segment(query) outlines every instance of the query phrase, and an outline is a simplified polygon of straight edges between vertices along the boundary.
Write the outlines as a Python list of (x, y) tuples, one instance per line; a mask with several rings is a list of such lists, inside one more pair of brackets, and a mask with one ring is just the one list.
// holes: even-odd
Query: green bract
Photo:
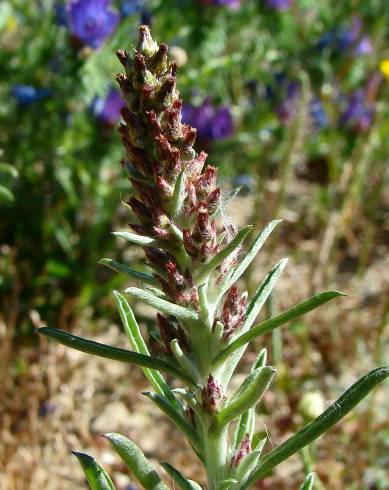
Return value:
[[(133, 244), (143, 246), (151, 271), (149, 275), (108, 259), (103, 259), (102, 263), (138, 282), (141, 287), (129, 287), (123, 293), (158, 310), (157, 322), (164, 351), (163, 359), (151, 356), (130, 306), (122, 294), (114, 292), (120, 315), (132, 352), (86, 340), (48, 327), (39, 332), (81, 351), (141, 366), (154, 392), (143, 393), (161, 409), (184, 434), (206, 469), (209, 490), (245, 489), (269, 473), (274, 467), (321, 435), (344, 416), (375, 386), (389, 375), (389, 368), (379, 368), (360, 379), (320, 416), (278, 447), (266, 452), (266, 438), (254, 443), (255, 406), (271, 384), (276, 369), (266, 365), (266, 350), (261, 351), (245, 381), (232, 395), (228, 396), (229, 381), (248, 343), (327, 302), (342, 295), (339, 291), (323, 292), (257, 325), (252, 326), (287, 263), (286, 259), (281, 259), (265, 277), (249, 301), (246, 293), (240, 294), (236, 284), (279, 221), (273, 221), (258, 235), (246, 254), (241, 253), (245, 238), (253, 230), (251, 225), (239, 230), (222, 219), (219, 210), (224, 206), (214, 167), (205, 166), (206, 153), (197, 154), (193, 148), (197, 130), (180, 122), (182, 103), (176, 88), (177, 65), (168, 62), (166, 44), (157, 45), (146, 26), (141, 26), (139, 42), (133, 58), (126, 51), (118, 51), (118, 57), (126, 71), (117, 77), (127, 106), (121, 113), (124, 121), (119, 130), (127, 153), (124, 162), (137, 195), (128, 202), (136, 218), (131, 230), (115, 233)], [(167, 488), (138, 447), (124, 436), (107, 434), (107, 438), (143, 488), (161, 490)], [(107, 474), (92, 458), (77, 454), (92, 489), (114, 488)], [(169, 463), (161, 464), (181, 489), (197, 490), (198, 484), (186, 478)], [(184, 386), (172, 390), (162, 374), (176, 377)], [(313, 477), (311, 473), (303, 484), (302, 489), (312, 488)], [(230, 424), (236, 424), (234, 437), (228, 438)]]

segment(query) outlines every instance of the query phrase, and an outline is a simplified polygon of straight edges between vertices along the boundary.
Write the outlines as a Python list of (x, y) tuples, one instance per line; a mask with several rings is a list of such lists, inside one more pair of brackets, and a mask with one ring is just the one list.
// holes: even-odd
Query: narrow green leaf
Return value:
[(144, 392), (142, 393), (155, 403), (173, 422), (187, 437), (199, 456), (202, 452), (202, 450), (198, 435), (188, 422), (182, 417), (169, 402), (164, 396), (160, 395), (150, 392)]
[(171, 213), (173, 218), (176, 218), (181, 212), (184, 203), (185, 197), (185, 167), (179, 174), (176, 181), (174, 188), (171, 204)]
[(182, 350), (177, 339), (173, 339), (170, 343), (171, 349), (178, 363), (185, 372), (195, 381), (200, 383), (202, 378), (195, 364)]
[(176, 483), (181, 490), (202, 490), (199, 484), (182, 476), (180, 472), (167, 462), (161, 462), (160, 464), (173, 480), (173, 488), (175, 488)]
[(158, 286), (158, 281), (151, 275), (132, 269), (126, 265), (109, 258), (103, 258), (99, 260), (99, 264), (104, 265), (108, 267), (116, 272), (123, 274), (134, 279), (153, 286)]
[(158, 243), (156, 240), (149, 237), (145, 236), (138, 235), (134, 233), (122, 231), (117, 231), (119, 232), (112, 232), (113, 235), (117, 236), (126, 240), (134, 244), (142, 246), (147, 246), (158, 247)]
[(105, 436), (141, 485), (147, 490), (168, 490), (168, 488), (163, 482), (137, 445), (127, 438), (117, 433), (107, 433)]
[(241, 276), (245, 271), (257, 254), (267, 239), (274, 229), (282, 220), (273, 220), (261, 231), (247, 252), (245, 256), (232, 272), (223, 280), (221, 290), (221, 295), (223, 295)]
[(222, 362), (233, 352), (257, 337), (270, 332), (286, 323), (299, 317), (315, 309), (319, 306), (339, 296), (345, 296), (345, 294), (339, 291), (327, 291), (318, 294), (308, 299), (261, 323), (253, 327), (248, 331), (241, 335), (230, 344), (215, 358), (214, 363), (218, 364)]
[(83, 470), (91, 490), (115, 490), (115, 487), (107, 472), (104, 469), (94, 458), (84, 453), (78, 452), (71, 452), (76, 456)]
[(262, 459), (258, 467), (250, 477), (242, 490), (247, 488), (252, 484), (269, 473), (275, 467), (307, 445), (316, 439), (334, 425), (346, 415), (362, 400), (366, 397), (373, 388), (389, 376), (389, 366), (374, 369), (361, 378), (349, 388), (327, 409), (318, 417), (282, 444), (265, 455)]
[(253, 408), (251, 408), (241, 414), (238, 420), (235, 431), (234, 436), (233, 448), (237, 448), (241, 442), (245, 434), (247, 433), (250, 435), (250, 439), (252, 438), (255, 426), (255, 413)]
[(9, 164), (5, 163), (0, 163), (0, 173), (5, 173), (9, 175), (14, 178), (16, 178), (18, 177), (18, 173), (17, 169), (13, 166)]
[(275, 373), (275, 369), (269, 366), (265, 366), (250, 373), (243, 383), (232, 396), (228, 404), (216, 415), (216, 419), (220, 426), (224, 426), (247, 410), (254, 407), (267, 389)]
[(247, 309), (246, 316), (244, 324), (244, 331), (248, 330), (251, 327), (259, 313), (263, 305), (269, 296), (272, 290), (277, 282), (287, 263), (289, 259), (285, 258), (280, 260), (270, 272), (266, 276), (258, 288), (249, 304)]
[(246, 237), (253, 229), (253, 225), (247, 225), (238, 231), (237, 235), (226, 245), (224, 249), (217, 254), (207, 263), (201, 268), (196, 278), (195, 279), (197, 284), (201, 284), (205, 282), (207, 278), (216, 267), (218, 267), (222, 262), (225, 259), (239, 247)]
[(260, 440), (256, 448), (251, 451), (250, 453), (245, 456), (237, 468), (234, 477), (239, 481), (243, 481), (249, 475), (252, 470), (257, 464), (267, 440), (266, 437)]
[[(117, 291), (113, 291), (114, 296), (123, 325), (126, 334), (133, 350), (138, 353), (148, 356), (150, 356), (150, 353), (142, 336), (140, 329), (133, 312), (125, 298)], [(165, 396), (173, 404), (177, 405), (177, 401), (164, 379), (158, 371), (146, 368), (142, 368), (145, 374), (150, 383), (157, 393)]]
[(193, 381), (180, 371), (166, 361), (134, 352), (96, 342), (73, 335), (56, 328), (47, 327), (37, 328), (37, 333), (41, 334), (54, 339), (60, 343), (67, 346), (86, 353), (131, 364), (135, 364), (139, 366), (158, 370), (166, 372), (193, 386)]
[(154, 295), (147, 291), (133, 287), (125, 289), (124, 293), (128, 294), (140, 300), (146, 304), (168, 315), (174, 316), (180, 320), (195, 321), (198, 319), (195, 311), (189, 309), (175, 304), (158, 297)]
[(312, 490), (314, 485), (315, 479), (315, 473), (312, 472), (307, 475), (307, 476), (300, 488), (300, 490)]
[(14, 201), (14, 196), (10, 190), (2, 185), (0, 185), (0, 201), (1, 199), (4, 203), (5, 202), (9, 203)]
[(251, 372), (252, 372), (256, 369), (260, 368), (266, 365), (267, 359), (267, 349), (265, 348), (263, 348), (260, 352), (254, 364), (253, 364)]

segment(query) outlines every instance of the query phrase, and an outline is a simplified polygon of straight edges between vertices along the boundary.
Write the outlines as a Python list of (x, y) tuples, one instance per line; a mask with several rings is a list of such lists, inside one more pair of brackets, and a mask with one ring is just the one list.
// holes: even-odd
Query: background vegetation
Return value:
[[(285, 217), (283, 228), (245, 278), (247, 288), (252, 289), (272, 262), (287, 252), (293, 262), (269, 308), (284, 308), (314, 292), (334, 286), (347, 292), (348, 298), (297, 323), (268, 341), (278, 368), (277, 385), (259, 408), (265, 419), (258, 432), (267, 430), (274, 445), (321, 409), (360, 374), (387, 360), (389, 203), (388, 33), (389, 13), (385, 0), (316, 1), (312, 0), (121, 0), (106, 8), (103, 1), (79, 0), (79, 10), (72, 12), (70, 2), (6, 0), (0, 3), (0, 65), (3, 81), (0, 88), (0, 327), (1, 409), (0, 488), (35, 489), (44, 484), (50, 489), (82, 488), (83, 479), (68, 451), (89, 445), (107, 467), (113, 462), (108, 449), (96, 435), (114, 429), (129, 433), (152, 458), (161, 459), (174, 451), (197, 479), (199, 470), (174, 432), (174, 445), (167, 439), (173, 430), (161, 418), (156, 428), (151, 407), (136, 395), (142, 382), (135, 368), (129, 373), (36, 339), (33, 328), (46, 324), (122, 342), (110, 293), (111, 287), (124, 288), (126, 281), (96, 263), (105, 255), (142, 267), (138, 255), (110, 234), (113, 229), (127, 226), (120, 200), (126, 201), (132, 192), (119, 163), (122, 153), (117, 132), (120, 104), (114, 86), (114, 75), (120, 68), (113, 51), (134, 44), (139, 22), (150, 23), (155, 37), (172, 45), (170, 55), (180, 64), (180, 90), (186, 103), (185, 118), (198, 128), (200, 143), (224, 179), (225, 192), (243, 185), (237, 205), (227, 211), (234, 221), (262, 226), (272, 218)], [(263, 483), (262, 488), (297, 489), (303, 467), (317, 470), (322, 487), (330, 489), (389, 489), (389, 433), (386, 385), (360, 407), (356, 413), (314, 447)], [(120, 488), (128, 488), (132, 478), (120, 467), (113, 468)], [(104, 26), (95, 32), (84, 26), (100, 12)], [(152, 317), (147, 310), (138, 311), (152, 331)]]

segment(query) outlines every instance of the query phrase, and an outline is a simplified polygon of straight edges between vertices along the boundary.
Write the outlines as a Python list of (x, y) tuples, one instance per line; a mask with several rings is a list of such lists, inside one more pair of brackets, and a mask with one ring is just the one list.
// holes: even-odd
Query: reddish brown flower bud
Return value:
[(149, 208), (142, 203), (142, 202), (137, 199), (133, 197), (128, 201), (128, 205), (130, 206), (134, 213), (143, 224), (151, 224), (152, 220), (152, 215)]
[(124, 49), (120, 49), (116, 51), (116, 54), (121, 64), (126, 68), (127, 64), (128, 56), (127, 52)]
[(183, 275), (179, 272), (178, 272), (176, 264), (170, 260), (169, 261), (165, 266), (166, 270), (168, 279), (171, 284), (178, 290), (183, 290), (185, 286), (185, 280)]
[(224, 397), (221, 385), (218, 382), (210, 373), (207, 383), (207, 386), (203, 388), (202, 395), (203, 403), (203, 407), (208, 413), (213, 414), (218, 412), (222, 405), (224, 400)]
[(206, 160), (208, 155), (204, 152), (202, 151), (201, 153), (188, 163), (186, 168), (189, 174), (194, 175), (200, 175), (204, 166)]
[(203, 174), (199, 177), (196, 188), (200, 192), (205, 195), (207, 195), (213, 191), (216, 187), (217, 177), (217, 169), (212, 166), (208, 166)]
[(232, 469), (236, 469), (241, 462), (251, 451), (251, 444), (250, 437), (248, 433), (245, 433), (239, 446), (235, 451), (234, 456), (232, 457), (231, 464)]
[(173, 188), (163, 177), (159, 176), (157, 176), (156, 181), (156, 185), (162, 200), (166, 200), (171, 198), (173, 194)]
[(119, 73), (118, 75), (117, 73), (116, 79), (122, 91), (125, 96), (131, 93), (131, 89), (132, 89), (131, 85), (127, 77), (124, 73)]
[(141, 225), (137, 224), (134, 224), (130, 223), (129, 226), (133, 231), (138, 234), (144, 236), (148, 236), (149, 232), (149, 230), (145, 227)]
[(190, 230), (186, 229), (187, 230), (183, 230), (183, 238), (185, 250), (186, 250), (188, 254), (195, 258), (199, 255), (199, 250), (195, 243), (195, 242), (191, 234)]
[(239, 299), (238, 287), (232, 286), (229, 290), (224, 301), (222, 309), (221, 320), (224, 326), (224, 330), (223, 339), (226, 340), (239, 330), (243, 324), (247, 305), (247, 292), (244, 292)]
[(149, 69), (158, 76), (162, 74), (167, 71), (168, 65), (168, 55), (167, 57), (168, 49), (168, 45), (162, 42), (159, 46), (158, 51), (151, 58), (148, 64)]
[(147, 120), (151, 129), (152, 135), (156, 136), (161, 134), (162, 130), (160, 123), (154, 110), (150, 110), (145, 113)]
[(196, 224), (193, 231), (192, 235), (194, 239), (198, 242), (202, 242), (211, 240), (212, 236), (212, 230), (210, 221), (207, 207), (203, 203), (199, 203), (197, 209), (197, 213)]
[(152, 266), (164, 272), (165, 270), (165, 265), (170, 259), (170, 257), (168, 253), (159, 249), (154, 248), (150, 247), (143, 247), (147, 258)]
[(167, 354), (172, 354), (170, 345), (171, 341), (176, 338), (176, 331), (174, 325), (164, 316), (157, 312), (157, 324), (158, 328), (164, 348), (164, 352)]
[(214, 213), (217, 208), (219, 204), (220, 199), (221, 191), (219, 187), (217, 187), (214, 191), (209, 194), (206, 200), (206, 201), (208, 205), (208, 209), (211, 214)]
[(159, 103), (160, 107), (166, 107), (170, 105), (172, 101), (172, 97), (175, 87), (176, 80), (174, 76), (170, 75), (166, 79), (158, 91), (156, 95), (156, 100)]

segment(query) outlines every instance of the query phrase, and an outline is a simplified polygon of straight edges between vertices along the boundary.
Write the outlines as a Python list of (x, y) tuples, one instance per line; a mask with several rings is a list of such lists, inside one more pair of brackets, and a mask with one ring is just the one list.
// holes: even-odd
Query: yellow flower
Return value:
[(379, 67), (380, 71), (384, 74), (387, 79), (389, 80), (389, 59), (385, 59), (380, 62)]

